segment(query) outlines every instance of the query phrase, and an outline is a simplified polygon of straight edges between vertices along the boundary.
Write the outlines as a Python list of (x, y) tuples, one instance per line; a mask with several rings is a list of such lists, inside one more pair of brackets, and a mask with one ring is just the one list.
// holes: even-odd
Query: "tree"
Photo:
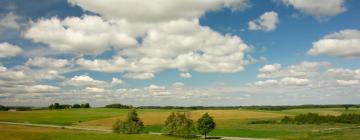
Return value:
[(199, 132), (199, 133), (204, 135), (206, 140), (206, 138), (207, 134), (213, 130), (215, 129), (216, 125), (216, 124), (211, 116), (207, 113), (203, 114), (201, 118), (198, 119), (197, 124), (197, 129)]
[(53, 108), (56, 109), (60, 109), (60, 104), (58, 103), (54, 103), (54, 104)]
[(142, 133), (144, 128), (143, 122), (140, 119), (137, 114), (135, 109), (134, 108), (130, 110), (128, 114), (127, 119), (125, 122), (120, 120), (116, 121), (113, 125), (113, 130), (115, 133), (132, 134)]
[(54, 109), (54, 105), (52, 104), (50, 104), (48, 108), (51, 110)]
[(74, 108), (80, 108), (82, 107), (78, 104), (75, 104), (71, 107)]
[(88, 103), (87, 102), (84, 106), (84, 108), (90, 108), (90, 104)]
[(193, 123), (194, 122), (190, 119), (189, 114), (185, 113), (181, 113), (177, 112), (178, 113), (173, 113), (169, 115), (165, 122), (165, 125), (163, 129), (164, 132), (170, 135), (185, 137), (191, 137), (195, 135), (195, 131)]

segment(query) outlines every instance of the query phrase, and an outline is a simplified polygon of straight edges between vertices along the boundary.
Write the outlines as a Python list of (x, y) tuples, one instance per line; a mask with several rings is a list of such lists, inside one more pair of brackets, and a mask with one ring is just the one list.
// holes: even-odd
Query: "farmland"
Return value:
[[(217, 126), (215, 130), (210, 133), (210, 135), (217, 136), (246, 137), (257, 138), (291, 139), (308, 138), (312, 139), (321, 138), (336, 138), (345, 136), (350, 138), (359, 136), (360, 131), (355, 124), (304, 124), (300, 125), (292, 124), (248, 124), (254, 120), (267, 120), (269, 119), (278, 120), (285, 116), (292, 116), (310, 112), (325, 115), (339, 115), (343, 113), (360, 113), (360, 109), (354, 108), (347, 110), (340, 108), (328, 108), (324, 109), (294, 109), (278, 111), (248, 110), (239, 109), (225, 110), (200, 110), (156, 109), (138, 109), (139, 117), (143, 120), (145, 127), (145, 131), (150, 132), (161, 132), (162, 126), (166, 118), (171, 112), (180, 111), (189, 112), (193, 120), (197, 120), (203, 113), (207, 112), (214, 117)], [(14, 112), (0, 112), (0, 121), (42, 124), (50, 124), (66, 126), (71, 126), (84, 128), (111, 129), (112, 124), (118, 119), (124, 119), (128, 111), (127, 109), (92, 108), (90, 109), (75, 109), (53, 110), (22, 111)], [(50, 132), (68, 133), (72, 134), (79, 133), (84, 136), (84, 138), (92, 136), (102, 139), (110, 139), (118, 137), (122, 137), (122, 135), (108, 134), (103, 134), (96, 132), (69, 132), (69, 130), (65, 130), (51, 129), (51, 131), (43, 132), (46, 136), (59, 138)], [(3, 131), (10, 131), (5, 134), (10, 136), (13, 127), (21, 127), (17, 130), (25, 132), (34, 131), (44, 128), (28, 129), (30, 127), (18, 126), (1, 125)], [(138, 136), (137, 140), (143, 137), (156, 137), (151, 135), (132, 135), (128, 138)], [(327, 131), (322, 131), (331, 128), (336, 128), (335, 130)], [(168, 136), (163, 138), (170, 139)]]

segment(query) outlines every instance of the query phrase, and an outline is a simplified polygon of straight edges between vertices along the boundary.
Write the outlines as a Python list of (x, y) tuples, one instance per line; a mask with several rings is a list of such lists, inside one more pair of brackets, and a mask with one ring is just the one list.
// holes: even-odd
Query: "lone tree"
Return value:
[(169, 115), (165, 122), (164, 128), (163, 129), (164, 133), (175, 136), (185, 137), (187, 138), (195, 136), (195, 129), (192, 121), (187, 113), (178, 113), (180, 112), (174, 113), (174, 112), (170, 115)]
[(120, 120), (116, 121), (113, 125), (113, 131), (116, 133), (129, 134), (133, 134), (142, 133), (144, 128), (143, 122), (140, 119), (137, 114), (135, 109), (134, 108), (130, 110), (128, 114), (127, 119), (125, 122)]
[(201, 118), (198, 119), (197, 124), (197, 129), (199, 132), (199, 133), (204, 135), (206, 140), (207, 137), (206, 137), (208, 133), (215, 129), (216, 125), (212, 117), (207, 113), (206, 113), (204, 114), (203, 114)]

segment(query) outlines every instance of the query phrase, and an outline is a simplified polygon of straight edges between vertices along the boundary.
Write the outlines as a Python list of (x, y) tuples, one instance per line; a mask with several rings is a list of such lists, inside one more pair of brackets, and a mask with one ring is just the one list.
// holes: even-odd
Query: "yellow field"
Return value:
[[(218, 127), (228, 127), (233, 124), (230, 122), (236, 122), (238, 123), (246, 120), (257, 119), (271, 119), (280, 118), (284, 116), (284, 114), (273, 113), (265, 112), (261, 112), (241, 110), (198, 110), (196, 111), (189, 111), (190, 116), (193, 120), (197, 120), (203, 114), (207, 112), (212, 116), (213, 116), (215, 120), (218, 125)], [(139, 116), (143, 121), (145, 125), (162, 125), (166, 119), (166, 117), (172, 112), (139, 112)], [(125, 119), (125, 116), (116, 116), (118, 117), (113, 117), (109, 118), (87, 121), (76, 124), (78, 126), (82, 127), (101, 128), (110, 129), (113, 123), (118, 119), (123, 120), (121, 119)]]

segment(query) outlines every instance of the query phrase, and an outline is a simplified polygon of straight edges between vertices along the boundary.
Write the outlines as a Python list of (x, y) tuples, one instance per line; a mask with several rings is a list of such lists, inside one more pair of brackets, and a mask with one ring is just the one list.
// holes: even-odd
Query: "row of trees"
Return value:
[(104, 106), (107, 108), (114, 108), (125, 109), (129, 109), (134, 107), (130, 105), (125, 105), (117, 103), (113, 104), (111, 104)]
[(51, 110), (59, 109), (63, 109), (78, 108), (90, 108), (90, 104), (88, 103), (83, 104), (79, 104), (69, 105), (65, 104), (53, 103), (55, 104), (50, 104), (48, 108)]
[(360, 124), (360, 114), (343, 114), (338, 116), (326, 115), (321, 115), (314, 113), (310, 113), (306, 114), (303, 114), (297, 115), (293, 118), (286, 116), (281, 120), (281, 123), (286, 123), (305, 124), (312, 124), (331, 123), (343, 123), (356, 124)]
[(321, 115), (314, 113), (310, 113), (306, 114), (301, 114), (297, 115), (294, 117), (284, 116), (280, 121), (274, 120), (258, 120), (250, 122), (250, 124), (273, 124), (277, 123), (290, 124), (311, 124), (336, 123), (341, 123), (356, 124), (360, 124), (360, 114), (342, 114), (338, 116), (328, 115)]
[[(207, 134), (213, 130), (215, 129), (216, 125), (212, 117), (207, 113), (203, 114), (202, 117), (197, 120), (196, 125), (194, 123), (192, 119), (191, 121), (189, 114), (185, 112), (175, 112), (177, 113), (172, 112), (167, 118), (165, 121), (165, 124), (162, 131), (168, 135), (184, 137), (186, 138), (193, 137), (196, 135), (196, 130), (201, 134), (205, 136), (205, 140), (207, 138)], [(132, 134), (143, 133), (144, 128), (144, 124), (138, 116), (135, 109), (133, 107), (129, 112), (126, 120), (124, 121), (119, 120), (114, 123), (113, 126), (113, 131), (116, 133), (128, 134)]]

